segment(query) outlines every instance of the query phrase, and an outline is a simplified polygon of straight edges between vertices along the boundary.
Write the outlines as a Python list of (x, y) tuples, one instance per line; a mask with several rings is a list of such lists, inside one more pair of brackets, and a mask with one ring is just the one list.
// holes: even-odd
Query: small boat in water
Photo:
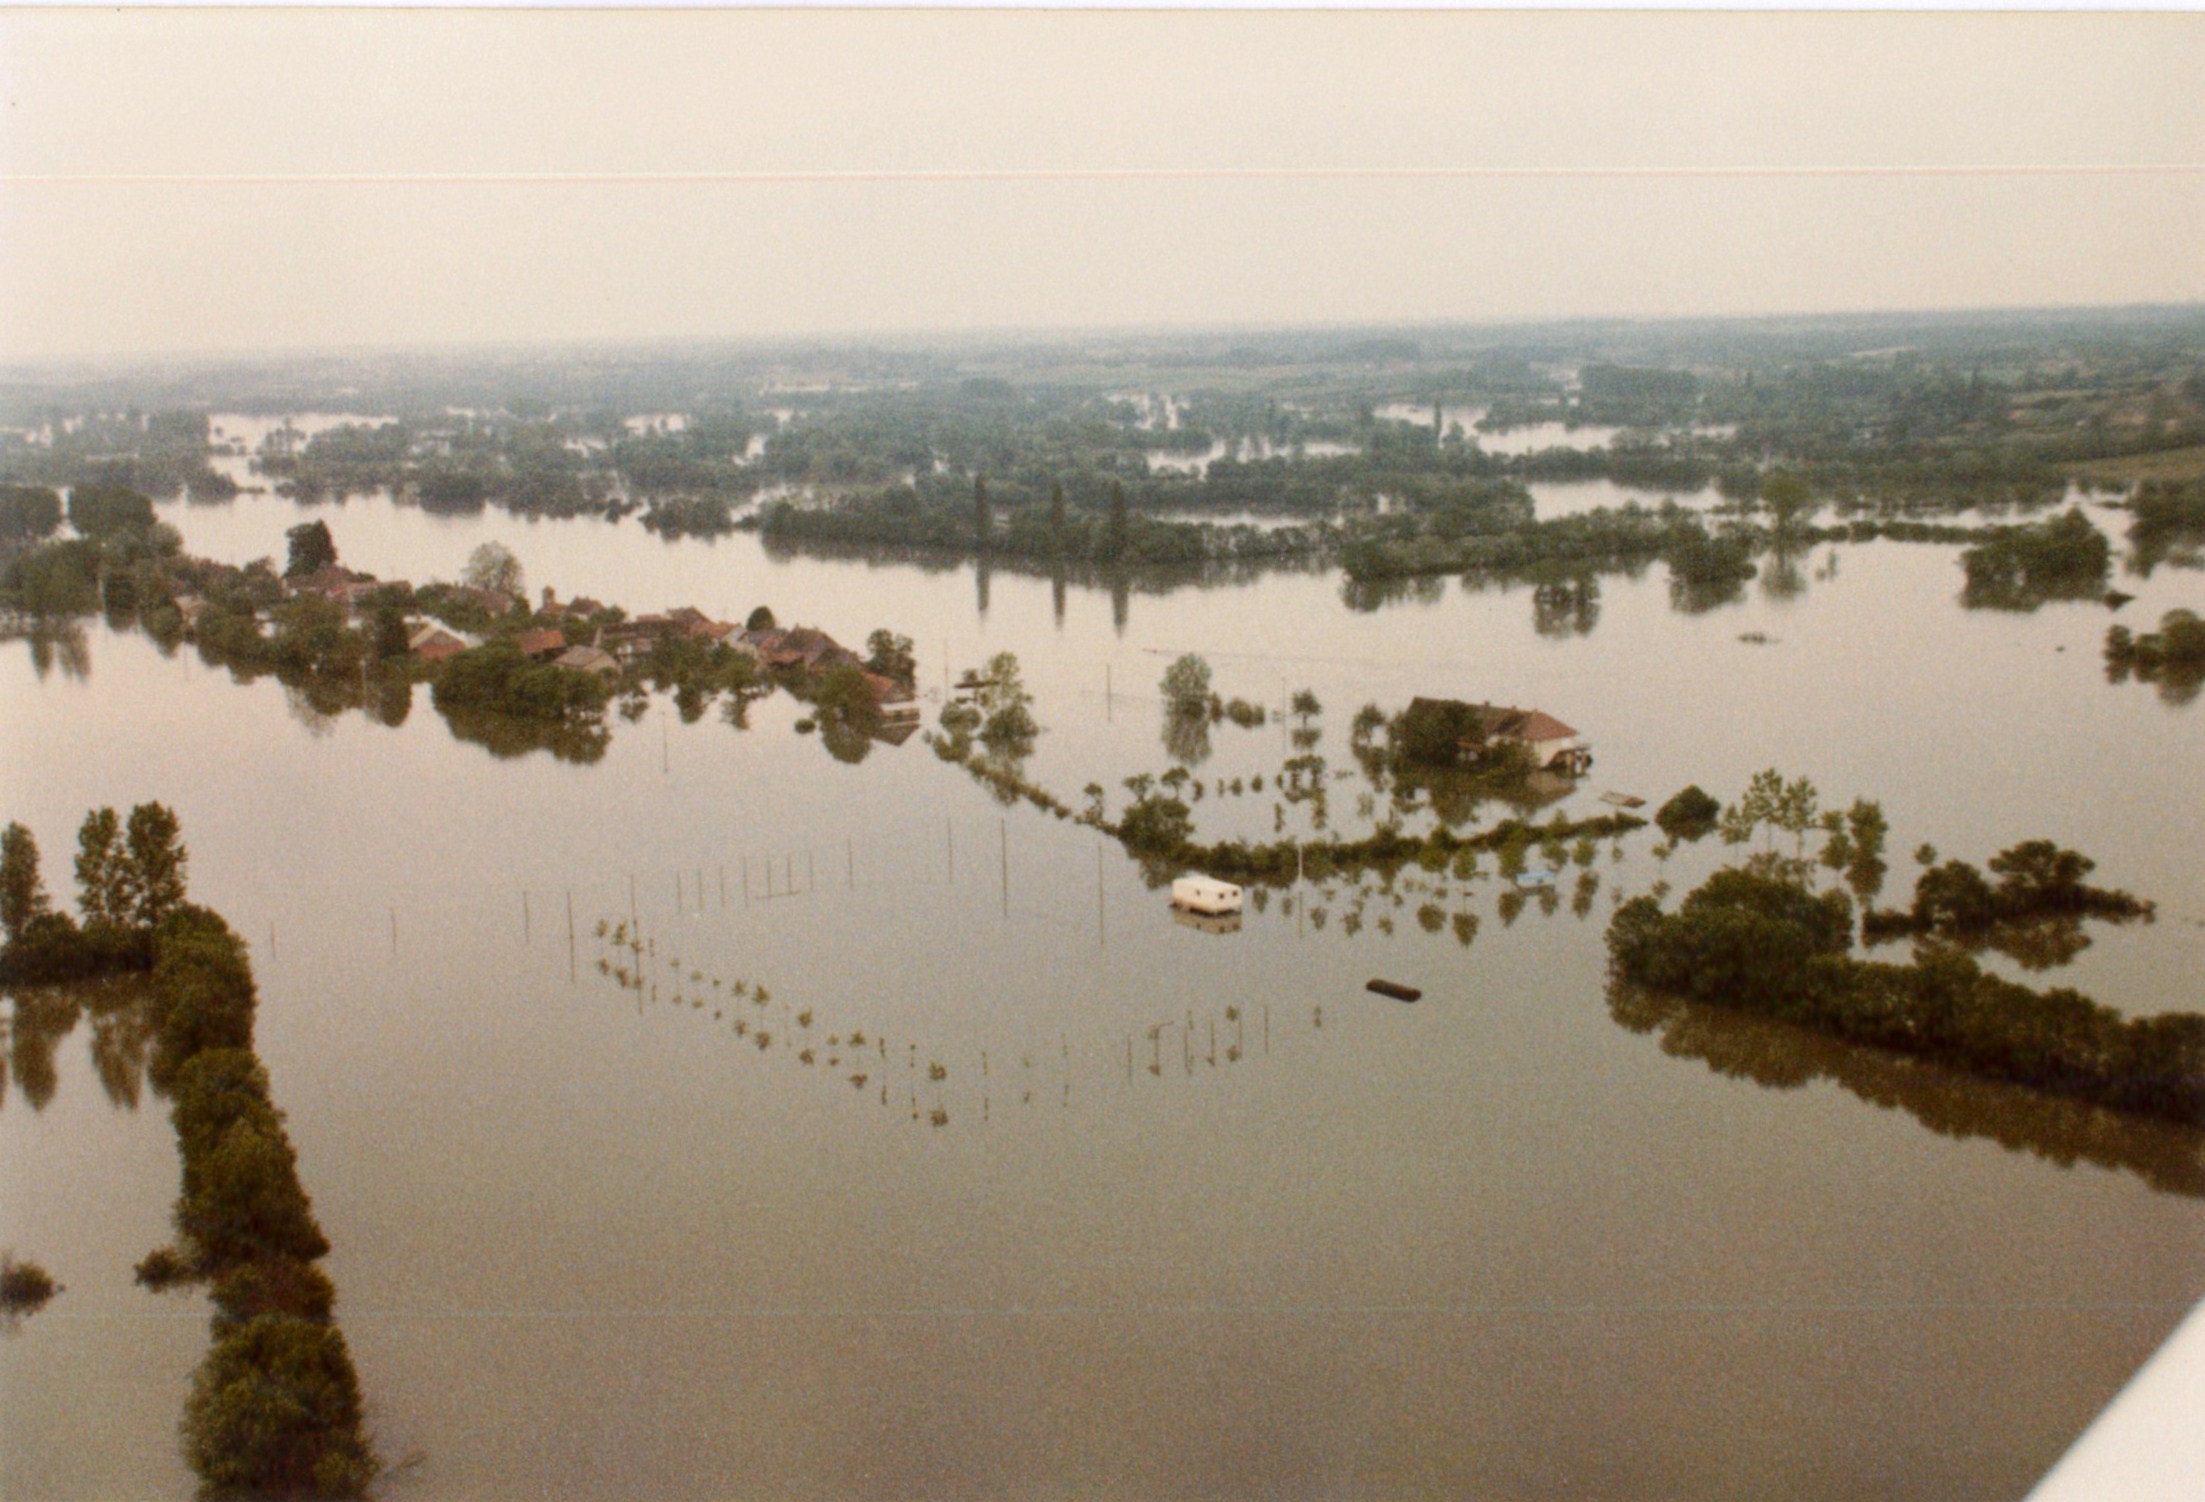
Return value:
[(1421, 998), (1422, 993), (1420, 989), (1381, 979), (1373, 978), (1366, 983), (1366, 990), (1396, 1000), (1413, 1003)]

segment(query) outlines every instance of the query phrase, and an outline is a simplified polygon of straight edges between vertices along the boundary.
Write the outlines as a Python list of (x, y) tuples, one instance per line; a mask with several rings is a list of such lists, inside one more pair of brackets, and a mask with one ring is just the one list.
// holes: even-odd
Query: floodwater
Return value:
[(1266, 437), (1213, 440), (1207, 451), (1197, 454), (1151, 451), (1146, 458), (1150, 471), (1159, 473), (1204, 474), (1215, 460), (1227, 457), (1247, 462), (1296, 456), (1333, 457), (1358, 451), (1354, 444), (1325, 440), (1306, 440), (1296, 444), (1277, 444)]
[[(262, 998), (259, 1042), (319, 1216), (378, 1443), (412, 1497), (1251, 1495), (2012, 1498), (2026, 1489), (2205, 1290), (2205, 1201), (2196, 1139), (1713, 1014), (1652, 1023), (1604, 994), (1601, 926), (1620, 894), (1696, 882), (1722, 850), (1657, 859), (1647, 832), (1594, 852), (1598, 886), (1577, 912), (1574, 866), (1551, 904), (1417, 871), (1272, 895), (1228, 934), (1183, 927), (1117, 847), (1023, 805), (1007, 808), (916, 739), (844, 765), (795, 730), (786, 697), (684, 726), (659, 702), (593, 765), (494, 756), (454, 736), (421, 693), (401, 726), (316, 717), (286, 693), (90, 622), (79, 652), (0, 649), (0, 781), (59, 887), (84, 809), (161, 798), (182, 815), (194, 891), (252, 941)], [(882, 624), (917, 638), (923, 687), (1004, 649), (1018, 653), (1045, 729), (1025, 772), (1065, 797), (1169, 766), (1156, 682), (1177, 653), (1204, 652), (1220, 691), (1270, 708), (1311, 687), (1335, 770), (1354, 708), (1432, 692), (1544, 707), (1593, 740), (1594, 774), (1555, 807), (1590, 814), (1604, 789), (1660, 800), (1688, 781), (1730, 797), (1763, 765), (1814, 778), (1828, 803), (1879, 797), (1892, 823), (1890, 900), (1904, 896), (1918, 842), (1971, 860), (2040, 834), (2092, 853), (2100, 879), (2159, 900), (2158, 923), (2109, 930), (2055, 978), (2135, 1013), (2192, 1006), (2205, 961), (2205, 872), (2190, 849), (2200, 710), (2101, 674), (2102, 606), (1965, 612), (1953, 549), (1882, 544), (1817, 551), (1711, 610), (1678, 611), (1659, 565), (1560, 611), (1523, 590), (1428, 580), (1382, 601), (1352, 597), (1329, 572), (1113, 592), (1001, 570), (769, 556), (752, 536), (667, 543), (629, 524), (440, 517), (359, 497), (325, 515), (346, 562), (392, 577), (454, 573), (479, 540), (512, 545), (532, 581), (643, 609), (688, 602), (730, 617), (761, 601), (854, 643)], [(57, 1040), (17, 1025), (0, 1121), (0, 1243), (43, 1262), (69, 1291), (0, 1339), (0, 1497), (185, 1496), (174, 1426), (206, 1336), (203, 1300), (133, 1288), (129, 1265), (166, 1238), (177, 1163), (161, 1102), (114, 1089), (88, 1018)], [(1310, 829), (1310, 809), (1245, 789), (1295, 752), (1277, 718), (1210, 732), (1196, 816), (1206, 836)], [(163, 506), (195, 552), (278, 557), (298, 507), (252, 495), (225, 506)], [(2198, 575), (2160, 568), (2120, 620), (2197, 602)], [(1360, 832), (1359, 788), (1333, 783), (1332, 825)], [(1374, 974), (1423, 988), (1411, 1007), (1363, 991)], [(615, 949), (598, 924), (640, 926), (644, 952)]]
[(1659, 509), (1666, 501), (1697, 512), (1710, 510), (1722, 504), (1724, 499), (1712, 485), (1693, 490), (1662, 490), (1624, 485), (1605, 478), (1562, 481), (1538, 480), (1527, 482), (1537, 520), (1584, 514), (1603, 509), (1620, 510), (1632, 505), (1650, 510)]
[[(1465, 435), (1489, 454), (1518, 455), (1551, 448), (1597, 449), (1607, 447), (1623, 429), (1611, 425), (1571, 424), (1556, 420), (1523, 424), (1495, 432), (1480, 431), (1476, 425), (1488, 415), (1488, 407), (1441, 405), (1442, 433), (1461, 427)], [(1375, 415), (1388, 420), (1431, 425), (1433, 409), (1430, 404), (1398, 403), (1377, 407)]]

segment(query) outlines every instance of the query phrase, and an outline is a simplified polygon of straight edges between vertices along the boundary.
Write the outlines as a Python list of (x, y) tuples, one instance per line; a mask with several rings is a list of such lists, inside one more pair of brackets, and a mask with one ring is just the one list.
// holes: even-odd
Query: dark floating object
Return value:
[(1420, 999), (1423, 993), (1419, 989), (1380, 979), (1374, 978), (1366, 983), (1366, 990), (1386, 997), (1404, 1002), (1414, 1002)]
[(2103, 602), (2109, 609), (2117, 611), (2133, 600), (2135, 596), (2116, 589), (2112, 589), (2107, 591), (2103, 597)]

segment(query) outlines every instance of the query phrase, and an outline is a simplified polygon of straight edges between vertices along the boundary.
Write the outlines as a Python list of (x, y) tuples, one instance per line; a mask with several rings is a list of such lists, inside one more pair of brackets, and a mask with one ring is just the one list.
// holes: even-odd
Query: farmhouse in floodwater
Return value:
[(1410, 703), (1407, 719), (1476, 724), (1476, 733), (1463, 735), (1456, 745), (1464, 761), (1476, 765), (1498, 746), (1522, 746), (1532, 771), (1555, 771), (1570, 776), (1582, 775), (1592, 764), (1591, 746), (1578, 731), (1542, 710), (1417, 697)]
[(1591, 746), (1577, 731), (1543, 710), (1477, 705), (1486, 745), (1517, 744), (1527, 748), (1533, 769), (1558, 771), (1571, 775), (1582, 775), (1592, 764)]

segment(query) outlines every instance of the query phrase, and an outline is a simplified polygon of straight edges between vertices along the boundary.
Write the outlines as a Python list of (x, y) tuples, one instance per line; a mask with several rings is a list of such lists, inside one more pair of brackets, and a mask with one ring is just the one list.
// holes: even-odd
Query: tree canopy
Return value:
[(287, 529), (288, 560), (285, 572), (287, 578), (311, 574), (338, 563), (336, 547), (326, 522), (319, 518)]
[(525, 594), (525, 575), (517, 558), (504, 545), (490, 540), (479, 545), (470, 556), (462, 576), (463, 582), (472, 588), (518, 596)]

